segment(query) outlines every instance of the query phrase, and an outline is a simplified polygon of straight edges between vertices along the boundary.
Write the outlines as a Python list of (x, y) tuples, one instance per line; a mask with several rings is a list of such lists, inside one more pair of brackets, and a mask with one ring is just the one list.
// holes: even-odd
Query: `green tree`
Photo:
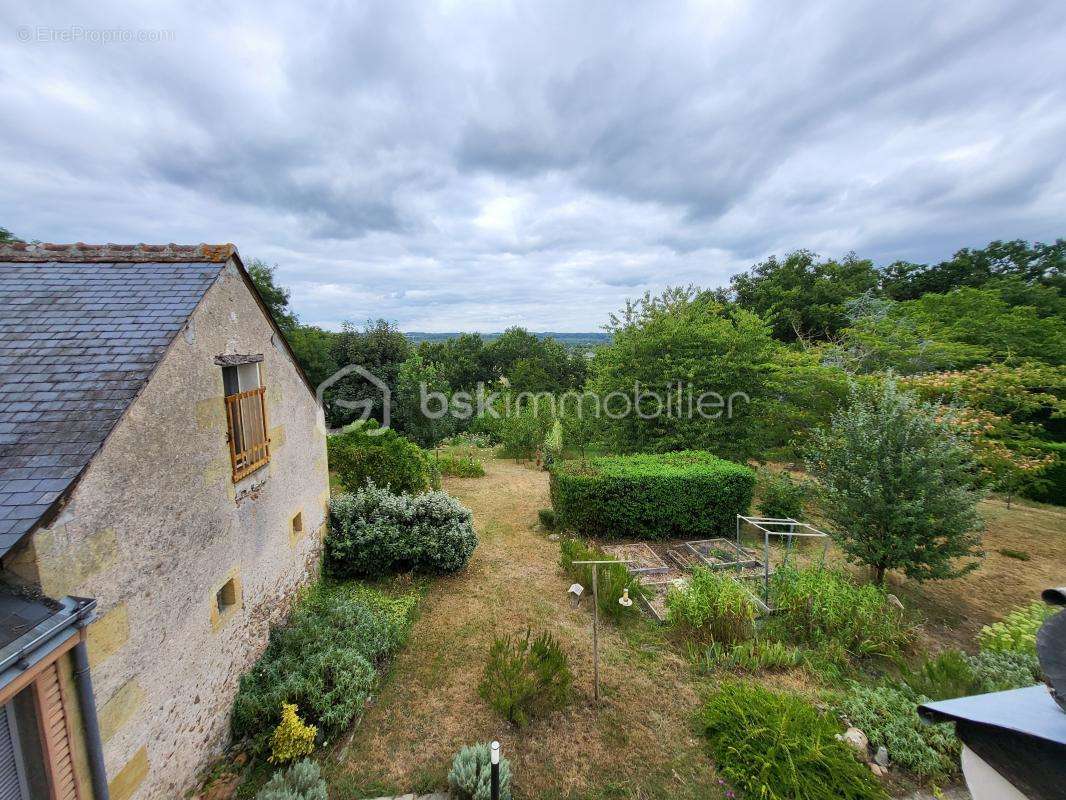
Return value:
[[(411, 345), (407, 337), (391, 322), (381, 319), (367, 322), (361, 330), (349, 322), (344, 322), (341, 333), (333, 339), (331, 354), (338, 365), (358, 365), (369, 372), (394, 393), (400, 367), (411, 354)], [(327, 414), (331, 425), (336, 427), (346, 423), (358, 416), (358, 411), (343, 408), (335, 401), (344, 400), (353, 403), (370, 403), (372, 419), (384, 422), (384, 397), (381, 388), (357, 374), (350, 374), (334, 385), (326, 394)]]
[(297, 318), (289, 308), (290, 294), (288, 290), (277, 285), (276, 280), (277, 265), (271, 266), (259, 259), (253, 257), (247, 268), (247, 272), (274, 320), (280, 329), (287, 334), (297, 325)]
[(849, 405), (834, 414), (830, 426), (815, 432), (807, 452), (807, 469), (819, 481), (824, 510), (837, 542), (849, 559), (872, 567), (877, 582), (882, 585), (888, 570), (898, 570), (916, 580), (953, 578), (974, 570), (979, 551), (981, 521), (976, 510), (979, 495), (973, 485), (974, 466), (970, 450), (952, 429), (950, 415), (941, 407), (920, 402), (913, 394), (901, 390), (891, 375), (877, 386), (853, 390)]
[(286, 338), (296, 357), (312, 385), (317, 386), (337, 371), (339, 367), (333, 353), (333, 342), (338, 334), (313, 326), (297, 325), (290, 331), (286, 332)]
[(882, 270), (882, 287), (889, 298), (900, 300), (913, 300), (929, 293), (943, 294), (962, 287), (979, 288), (1003, 278), (1015, 278), (1030, 284), (1037, 283), (1066, 289), (1066, 240), (1060, 239), (1051, 244), (1036, 242), (1031, 244), (1022, 240), (992, 242), (983, 249), (962, 248), (952, 258), (932, 266), (907, 262), (895, 262)]
[(14, 243), (24, 241), (5, 228), (0, 227), (0, 243)]
[[(391, 426), (422, 447), (429, 448), (435, 447), (440, 441), (455, 432), (457, 420), (448, 412), (451, 390), (439, 365), (425, 361), (415, 352), (400, 365), (392, 398)], [(428, 408), (429, 414), (423, 413), (422, 404), (423, 391), (426, 396), (435, 395), (445, 398), (442, 403), (434, 399)], [(442, 412), (441, 416), (436, 416), (438, 411)]]
[(731, 292), (738, 305), (769, 320), (775, 337), (783, 341), (810, 340), (824, 340), (834, 337), (848, 322), (845, 301), (877, 286), (880, 276), (871, 262), (850, 254), (841, 260), (819, 260), (817, 255), (809, 251), (801, 250), (787, 254), (783, 261), (773, 256), (731, 279)]
[(612, 317), (613, 342), (596, 352), (590, 386), (603, 398), (607, 433), (623, 451), (710, 450), (722, 456), (744, 458), (757, 451), (763, 417), (776, 394), (775, 363), (784, 348), (772, 338), (769, 327), (758, 315), (737, 307), (724, 307), (712, 293), (689, 288), (673, 288), (656, 297), (646, 295)]
[(591, 392), (583, 392), (564, 395), (560, 400), (558, 419), (562, 428), (562, 441), (564, 449), (574, 448), (578, 450), (583, 463), (587, 461), (587, 452), (590, 446), (601, 438), (603, 434), (604, 421), (600, 398)]
[(425, 361), (436, 363), (443, 369), (445, 379), (454, 390), (474, 391), (479, 383), (492, 384), (495, 379), (491, 362), (481, 335), (476, 333), (461, 333), (456, 337), (441, 341), (424, 341), (419, 344), (418, 351)]

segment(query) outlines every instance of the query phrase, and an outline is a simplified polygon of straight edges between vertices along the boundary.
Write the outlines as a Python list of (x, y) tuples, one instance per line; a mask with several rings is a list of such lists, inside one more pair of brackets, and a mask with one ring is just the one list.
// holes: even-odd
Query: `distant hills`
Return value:
[[(553, 338), (563, 344), (571, 346), (591, 346), (609, 343), (611, 339), (611, 334), (604, 332), (552, 332), (530, 332), (540, 338)], [(458, 337), (458, 332), (435, 333), (423, 332), (404, 332), (409, 340), (416, 344), (422, 341), (442, 341)], [(484, 341), (491, 341), (499, 337), (502, 332), (480, 333)]]

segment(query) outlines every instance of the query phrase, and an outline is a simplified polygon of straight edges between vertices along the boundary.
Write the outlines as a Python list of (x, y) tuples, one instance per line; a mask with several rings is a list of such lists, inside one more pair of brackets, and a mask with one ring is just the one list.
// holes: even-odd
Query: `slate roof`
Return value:
[(237, 254), (232, 245), (67, 245), (14, 243), (0, 246), (0, 555), (6, 553), (18, 540), (54, 514), (105, 439), (145, 383), (168, 346), (230, 257)]

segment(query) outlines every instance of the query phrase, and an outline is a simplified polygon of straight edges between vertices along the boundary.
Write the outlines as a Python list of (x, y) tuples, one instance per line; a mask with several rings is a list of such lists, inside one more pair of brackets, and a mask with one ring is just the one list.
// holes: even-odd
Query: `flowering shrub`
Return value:
[(275, 729), (271, 739), (271, 755), (269, 759), (270, 763), (285, 763), (299, 757), (308, 755), (313, 752), (317, 728), (312, 725), (306, 725), (298, 715), (296, 704), (283, 703), (281, 721)]

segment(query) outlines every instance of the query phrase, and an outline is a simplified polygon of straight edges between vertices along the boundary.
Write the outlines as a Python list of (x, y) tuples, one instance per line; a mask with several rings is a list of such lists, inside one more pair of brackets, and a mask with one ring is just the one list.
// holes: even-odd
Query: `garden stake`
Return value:
[[(594, 699), (598, 703), (600, 699), (598, 648), (598, 570), (601, 565), (621, 563), (616, 559), (602, 560), (574, 561), (572, 565), (591, 565), (594, 610), (593, 627), (593, 657), (594, 679)], [(633, 604), (626, 594), (619, 598), (619, 604), (627, 607)]]
[(493, 741), (490, 748), (491, 756), (490, 760), (491, 764), (490, 773), (490, 786), (491, 800), (499, 800), (500, 794), (500, 743), (497, 741)]

